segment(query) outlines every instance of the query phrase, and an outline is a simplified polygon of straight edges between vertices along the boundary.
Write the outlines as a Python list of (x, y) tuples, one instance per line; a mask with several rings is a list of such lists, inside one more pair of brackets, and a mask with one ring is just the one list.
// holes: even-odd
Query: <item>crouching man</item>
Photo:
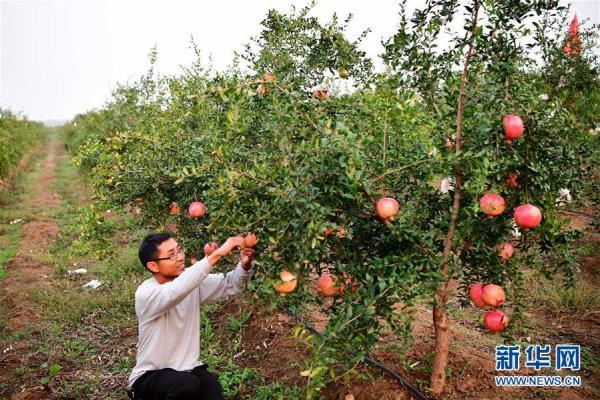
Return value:
[[(184, 251), (170, 233), (149, 234), (143, 241), (139, 250), (140, 262), (154, 275), (139, 286), (135, 295), (135, 308), (139, 326), (136, 364), (129, 378), (128, 394), (136, 400), (189, 399), (222, 399), (222, 389), (216, 376), (208, 372), (199, 360), (200, 325), (199, 321), (201, 304), (241, 292), (252, 274), (253, 249), (244, 247), (244, 237), (231, 237), (211, 254), (188, 268), (184, 268), (185, 258)], [(233, 271), (223, 274), (211, 274), (213, 268), (221, 258), (226, 257), (236, 248), (242, 248), (241, 260)]]

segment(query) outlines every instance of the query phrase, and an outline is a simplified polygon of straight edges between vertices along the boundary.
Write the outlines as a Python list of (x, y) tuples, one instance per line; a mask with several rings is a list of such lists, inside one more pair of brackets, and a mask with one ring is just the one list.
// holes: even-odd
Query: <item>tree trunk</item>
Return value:
[[(455, 190), (450, 224), (444, 244), (443, 257), (444, 261), (441, 269), (441, 286), (436, 290), (434, 300), (433, 318), (435, 334), (434, 359), (430, 381), (430, 388), (434, 394), (441, 394), (444, 388), (450, 347), (450, 330), (448, 314), (446, 309), (447, 303), (449, 275), (449, 260), (452, 248), (460, 206), (462, 177), (460, 164), (456, 164), (455, 169)], [(469, 62), (473, 52), (475, 33), (480, 2), (476, 0), (473, 9), (473, 23), (468, 51), (464, 63), (460, 86), (456, 124), (455, 152), (459, 153), (462, 146), (462, 133), (465, 98), (465, 89)]]

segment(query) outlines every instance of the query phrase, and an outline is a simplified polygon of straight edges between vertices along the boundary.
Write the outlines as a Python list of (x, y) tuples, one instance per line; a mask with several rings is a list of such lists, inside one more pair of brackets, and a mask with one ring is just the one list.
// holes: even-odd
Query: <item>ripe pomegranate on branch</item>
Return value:
[(206, 209), (205, 205), (201, 202), (197, 200), (196, 200), (190, 204), (188, 210), (188, 212), (189, 216), (196, 220), (203, 217), (206, 213)]
[(282, 296), (292, 292), (296, 289), (297, 283), (297, 277), (293, 274), (287, 270), (283, 270), (280, 274), (280, 281), (272, 283), (276, 290)]

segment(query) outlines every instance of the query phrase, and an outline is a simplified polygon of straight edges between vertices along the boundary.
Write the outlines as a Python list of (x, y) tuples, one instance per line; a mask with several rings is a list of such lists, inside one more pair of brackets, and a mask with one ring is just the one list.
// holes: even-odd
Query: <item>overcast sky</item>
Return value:
[[(229, 0), (207, 1), (190, 0), (138, 1), (131, 0), (79, 1), (14, 1), (0, 0), (0, 107), (19, 112), (34, 120), (59, 119), (71, 119), (75, 114), (101, 107), (108, 99), (117, 82), (134, 81), (149, 68), (148, 50), (156, 43), (158, 51), (157, 71), (164, 74), (179, 73), (181, 65), (189, 65), (194, 56), (188, 45), (191, 35), (202, 51), (206, 66), (210, 55), (215, 69), (222, 69), (231, 64), (234, 50), (241, 50), (243, 45), (260, 32), (260, 22), (271, 7), (287, 12), (294, 3), (298, 8), (307, 4), (309, 0)], [(341, 19), (349, 13), (355, 14), (348, 33), (353, 40), (367, 27), (372, 30), (362, 47), (373, 60), (382, 52), (381, 39), (390, 37), (397, 29), (398, 0), (320, 0), (312, 13), (327, 22), (335, 11)], [(571, 1), (580, 19), (590, 18), (593, 23), (599, 23), (600, 0)]]

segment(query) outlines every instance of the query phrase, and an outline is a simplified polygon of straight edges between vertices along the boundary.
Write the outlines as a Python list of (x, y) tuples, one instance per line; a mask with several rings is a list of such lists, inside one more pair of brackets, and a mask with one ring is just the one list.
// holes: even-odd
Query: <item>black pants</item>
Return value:
[(223, 398), (221, 385), (219, 384), (217, 376), (207, 371), (206, 366), (202, 365), (195, 368), (189, 372), (177, 371), (169, 368), (146, 372), (135, 381), (132, 388), (135, 400), (222, 400)]

